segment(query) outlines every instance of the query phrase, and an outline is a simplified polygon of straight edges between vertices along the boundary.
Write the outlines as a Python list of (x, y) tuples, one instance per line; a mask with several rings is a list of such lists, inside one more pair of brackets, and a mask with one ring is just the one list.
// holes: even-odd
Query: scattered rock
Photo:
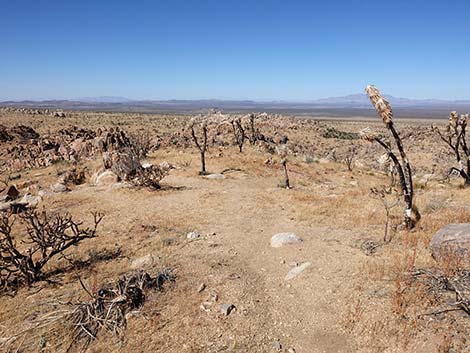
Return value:
[(296, 277), (306, 269), (311, 266), (311, 263), (309, 262), (304, 262), (298, 266), (294, 267), (289, 271), (285, 277), (285, 280), (288, 281)]
[(303, 240), (297, 236), (297, 235), (293, 233), (289, 233), (285, 232), (287, 233), (280, 233), (276, 234), (272, 237), (270, 242), (272, 247), (277, 248), (281, 247), (287, 244), (299, 243)]
[(53, 185), (50, 186), (51, 190), (55, 193), (62, 193), (70, 191), (70, 189), (65, 185), (61, 183), (57, 183)]
[(191, 231), (193, 232), (189, 232), (187, 235), (187, 239), (195, 239), (200, 238), (201, 235), (197, 232), (195, 231)]
[(198, 288), (197, 291), (199, 293), (201, 293), (206, 287), (207, 286), (203, 283), (201, 283)]
[(225, 176), (223, 174), (217, 173), (215, 174), (210, 174), (205, 176), (205, 178), (209, 179), (218, 180), (225, 179)]
[(463, 223), (459, 224), (450, 224), (444, 227), (434, 234), (430, 242), (430, 249), (434, 258), (438, 260), (443, 258), (454, 257), (459, 258), (469, 263), (470, 263), (470, 223)]
[(49, 196), (51, 193), (51, 191), (47, 189), (40, 189), (38, 192), (38, 196), (43, 197)]
[(107, 170), (103, 172), (96, 176), (95, 183), (96, 186), (109, 186), (114, 184), (118, 182), (118, 177), (114, 172), (110, 170)]
[(279, 341), (276, 341), (272, 342), (272, 347), (274, 351), (281, 351), (282, 347), (281, 343)]
[(220, 304), (219, 307), (221, 313), (226, 316), (230, 315), (231, 312), (237, 308), (232, 304)]
[(10, 201), (14, 200), (18, 198), (20, 193), (14, 185), (10, 185), (0, 193), (0, 200), (3, 201)]
[(29, 193), (26, 193), (19, 202), (22, 203), (27, 204), (29, 208), (36, 207), (42, 200), (41, 196), (35, 196)]
[(132, 260), (130, 264), (130, 268), (134, 270), (150, 266), (154, 264), (155, 260), (154, 256), (150, 254), (149, 254), (142, 257)]
[(291, 347), (286, 351), (289, 353), (296, 353), (295, 349), (292, 347)]
[(162, 161), (164, 162), (159, 163), (159, 167), (165, 170), (175, 169), (175, 167), (176, 166), (172, 165), (166, 161)]

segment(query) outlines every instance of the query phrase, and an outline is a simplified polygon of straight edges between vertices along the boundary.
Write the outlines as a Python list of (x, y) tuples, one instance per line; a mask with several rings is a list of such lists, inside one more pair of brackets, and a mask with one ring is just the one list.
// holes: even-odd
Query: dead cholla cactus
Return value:
[(166, 166), (162, 165), (149, 165), (143, 166), (137, 170), (136, 174), (130, 181), (133, 185), (141, 187), (145, 187), (153, 189), (160, 189), (161, 185), (160, 184), (161, 180), (167, 176), (172, 166)]
[[(412, 170), (400, 137), (394, 126), (392, 109), (388, 101), (382, 96), (376, 87), (369, 85), (365, 91), (375, 108), (378, 114), (382, 119), (386, 127), (390, 132), (394, 140), (399, 153), (399, 159), (392, 149), (391, 144), (386, 142), (381, 138), (367, 129), (361, 132), (361, 137), (365, 140), (372, 142), (376, 142), (384, 148), (391, 159), (397, 170), (399, 176), (400, 184), (405, 203), (405, 210), (403, 223), (406, 228), (410, 229), (414, 227), (419, 218), (419, 213), (413, 203), (413, 191)], [(416, 217), (413, 220), (413, 211)]]
[(232, 128), (236, 143), (238, 145), (239, 151), (241, 154), (243, 151), (243, 147), (246, 137), (245, 129), (243, 126), (241, 117), (237, 117), (231, 120), (231, 122)]
[[(72, 246), (76, 246), (83, 240), (96, 237), (96, 230), (103, 217), (100, 213), (93, 213), (94, 222), (93, 226), (88, 228), (82, 227), (82, 223), (74, 221), (70, 214), (61, 214), (51, 217), (44, 211), (31, 210), (19, 216), (15, 216), (10, 213), (3, 213), (0, 217), (0, 283), (3, 288), (25, 282), (29, 285), (44, 278), (43, 267), (54, 257), (62, 253)], [(17, 243), (18, 236), (13, 234), (13, 225), (18, 218), (24, 226), (26, 237), (21, 245)]]
[(381, 201), (385, 209), (386, 217), (384, 232), (384, 236), (383, 241), (386, 243), (390, 242), (392, 238), (389, 232), (390, 214), (392, 209), (399, 204), (399, 196), (394, 197), (393, 190), (384, 186), (380, 188), (371, 188), (371, 195), (372, 197)]
[(199, 121), (193, 118), (190, 123), (191, 136), (194, 142), (200, 153), (201, 166), (200, 175), (205, 175), (207, 174), (205, 158), (205, 154), (207, 150), (208, 144), (208, 136), (207, 132), (208, 132), (207, 121)]
[[(458, 164), (458, 168), (452, 167), (449, 174), (456, 170), (464, 180), (464, 186), (466, 187), (470, 186), (470, 147), (467, 143), (467, 137), (466, 130), (469, 117), (469, 114), (459, 115), (456, 111), (452, 111), (450, 114), (448, 123), (443, 133), (436, 126), (431, 126), (431, 129), (437, 133), (440, 137), (453, 151)], [(462, 161), (462, 155), (464, 155), (466, 160)]]
[(282, 186), (286, 188), (286, 189), (290, 189), (291, 188), (289, 178), (287, 166), (288, 156), (288, 149), (287, 144), (283, 144), (281, 145), (277, 145), (276, 147), (276, 151), (279, 156), (280, 156), (283, 169), (284, 173), (284, 182)]
[(345, 156), (343, 160), (347, 167), (349, 172), (352, 172), (354, 164), (358, 151), (357, 146), (350, 146), (347, 151)]

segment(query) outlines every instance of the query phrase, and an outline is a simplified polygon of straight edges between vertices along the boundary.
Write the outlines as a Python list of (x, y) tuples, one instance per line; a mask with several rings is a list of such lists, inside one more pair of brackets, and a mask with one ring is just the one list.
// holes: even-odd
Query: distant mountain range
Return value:
[[(298, 115), (344, 117), (353, 116), (371, 116), (375, 115), (372, 105), (365, 94), (354, 94), (345, 96), (319, 99), (305, 102), (281, 101), (226, 100), (209, 99), (201, 100), (134, 100), (123, 97), (106, 96), (98, 97), (85, 97), (66, 100), (16, 101), (10, 101), (0, 102), (0, 106), (82, 110), (153, 113), (190, 113), (199, 112), (211, 108), (218, 108), (228, 112), (267, 111), (267, 112)], [(394, 110), (401, 117), (445, 118), (452, 109), (464, 113), (470, 112), (470, 100), (409, 99), (386, 95)]]
[[(389, 95), (385, 95), (385, 97), (393, 107), (397, 107), (440, 106), (463, 105), (470, 105), (470, 100), (456, 100), (452, 101), (450, 100), (428, 99), (418, 99), (400, 98)], [(371, 104), (366, 94), (355, 94), (339, 97), (335, 97), (320, 99), (312, 101), (313, 104), (322, 104), (346, 107), (355, 107), (359, 108), (369, 106)]]

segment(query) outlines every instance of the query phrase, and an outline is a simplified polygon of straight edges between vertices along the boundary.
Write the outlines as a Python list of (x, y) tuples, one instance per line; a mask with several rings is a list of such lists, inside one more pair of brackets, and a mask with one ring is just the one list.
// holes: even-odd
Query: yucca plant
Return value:
[[(390, 143), (385, 141), (380, 137), (372, 133), (367, 129), (362, 132), (362, 138), (371, 142), (376, 142), (385, 149), (388, 155), (394, 164), (398, 173), (402, 192), (405, 204), (405, 208), (403, 224), (408, 229), (414, 228), (416, 222), (419, 218), (419, 213), (413, 203), (413, 189), (412, 172), (410, 164), (406, 154), (400, 137), (394, 126), (392, 108), (388, 101), (382, 96), (377, 88), (372, 85), (368, 85), (365, 91), (372, 103), (378, 114), (382, 119), (386, 127), (390, 132), (394, 140), (398, 150), (400, 158), (398, 158)], [(414, 211), (416, 219), (411, 218)]]
[[(458, 164), (458, 168), (451, 168), (450, 173), (456, 170), (464, 180), (464, 186), (466, 187), (470, 186), (470, 146), (467, 145), (466, 129), (469, 117), (469, 114), (459, 115), (456, 111), (452, 111), (450, 114), (448, 123), (444, 132), (442, 132), (436, 127), (432, 126), (432, 130), (436, 132), (445, 143), (453, 150)], [(465, 168), (461, 158), (461, 153), (464, 154), (466, 159)]]

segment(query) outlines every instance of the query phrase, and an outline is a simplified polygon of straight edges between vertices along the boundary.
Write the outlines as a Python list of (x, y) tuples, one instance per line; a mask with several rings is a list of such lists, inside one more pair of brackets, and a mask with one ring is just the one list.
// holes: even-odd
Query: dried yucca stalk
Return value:
[(391, 123), (393, 118), (393, 114), (392, 109), (388, 101), (383, 97), (381, 95), (379, 91), (376, 87), (372, 85), (368, 85), (366, 88), (366, 93), (380, 116), (385, 124)]
[[(395, 142), (399, 152), (400, 160), (393, 151), (390, 145), (384, 142), (381, 138), (367, 130), (361, 134), (363, 138), (369, 141), (374, 141), (380, 144), (387, 152), (390, 158), (393, 162), (399, 175), (400, 183), (406, 207), (405, 210), (403, 223), (407, 229), (413, 228), (417, 220), (419, 220), (419, 213), (413, 203), (413, 187), (411, 167), (403, 146), (401, 139), (393, 124), (393, 116), (392, 109), (388, 101), (382, 96), (377, 88), (372, 85), (368, 85), (365, 91), (375, 108), (378, 114), (382, 119), (385, 125), (390, 132)], [(412, 212), (414, 211), (416, 218), (412, 220)]]

